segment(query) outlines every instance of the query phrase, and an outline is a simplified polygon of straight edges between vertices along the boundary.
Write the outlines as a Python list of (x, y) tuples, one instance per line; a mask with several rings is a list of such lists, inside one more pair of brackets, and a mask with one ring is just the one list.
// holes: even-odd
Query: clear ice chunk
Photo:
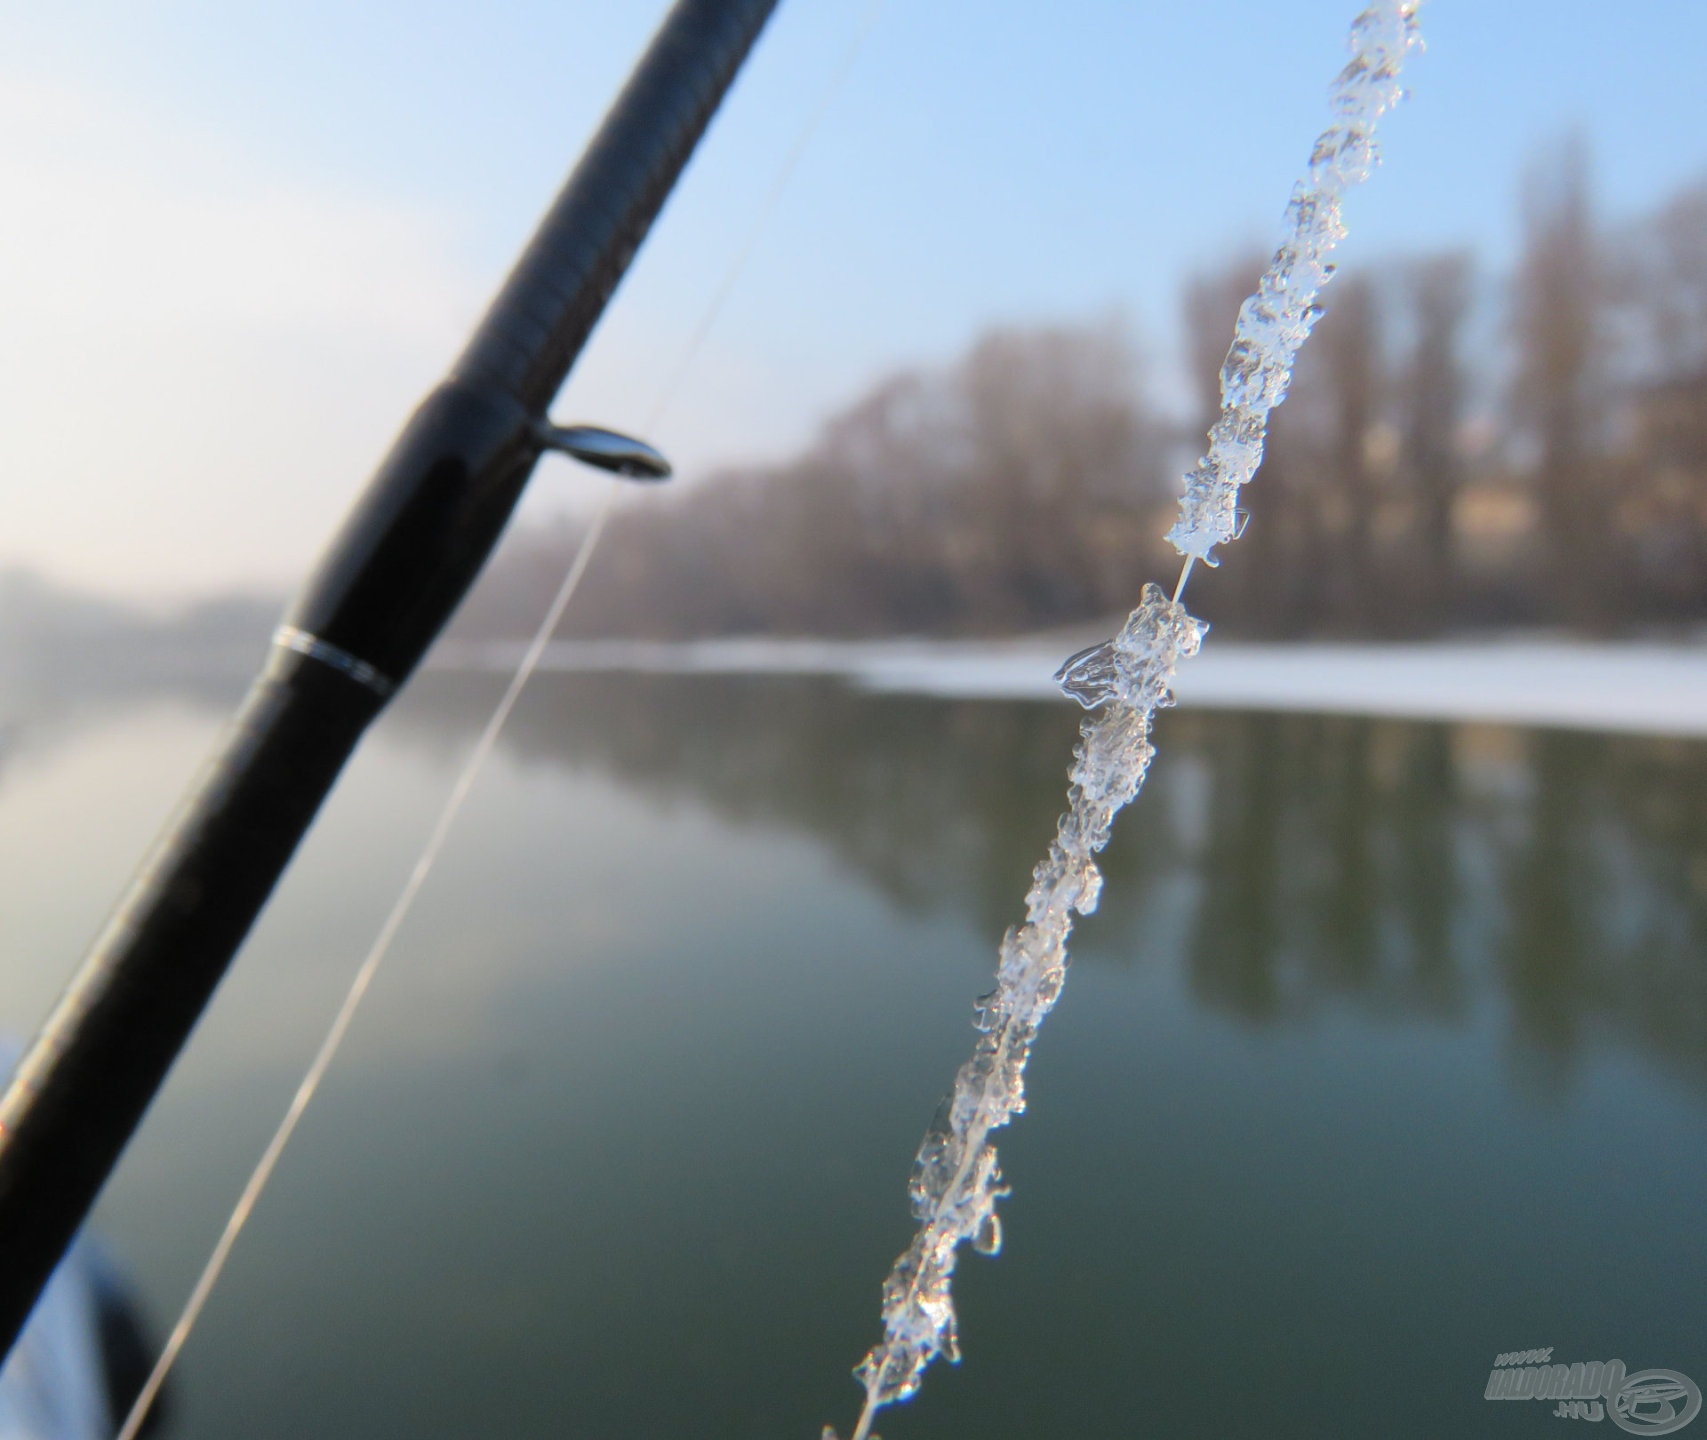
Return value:
[(1112, 642), (1100, 642), (1071, 656), (1052, 678), (1068, 695), (1087, 709), (1094, 709), (1114, 698), (1118, 692), (1119, 674)]

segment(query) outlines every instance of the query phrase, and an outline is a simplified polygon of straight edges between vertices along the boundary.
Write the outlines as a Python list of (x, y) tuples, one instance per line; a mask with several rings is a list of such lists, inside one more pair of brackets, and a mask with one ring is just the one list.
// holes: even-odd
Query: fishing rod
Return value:
[(778, 0), (677, 0), (462, 354), (408, 421), (294, 603), (221, 746), (190, 790), (0, 1097), (0, 1355), (8, 1351), (363, 732), (416, 668), (488, 558), (540, 457), (554, 450), (632, 479), (665, 479), (669, 464), (644, 442), (593, 427), (558, 427), (546, 418), (551, 403)]

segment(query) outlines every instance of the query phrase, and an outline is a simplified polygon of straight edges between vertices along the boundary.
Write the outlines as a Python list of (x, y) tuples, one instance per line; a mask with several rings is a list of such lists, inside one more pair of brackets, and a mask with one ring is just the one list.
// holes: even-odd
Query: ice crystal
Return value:
[[(1068, 807), (1026, 898), (1026, 921), (1001, 940), (995, 988), (975, 1006), (976, 1043), (917, 1153), (908, 1191), (919, 1228), (883, 1286), (884, 1337), (855, 1369), (867, 1399), (852, 1440), (872, 1440), (869, 1427), (878, 1408), (914, 1396), (933, 1358), (960, 1358), (951, 1283), (960, 1244), (993, 1255), (1002, 1243), (997, 1201), (1006, 1194), (990, 1135), (1024, 1110), (1024, 1070), (1036, 1033), (1063, 990), (1073, 916), (1094, 911), (1102, 881), (1093, 857), (1107, 844), (1116, 813), (1138, 793), (1154, 753), (1150, 737), (1156, 711), (1170, 704), (1177, 665), (1197, 652), (1207, 627), (1180, 603), (1184, 574), (1173, 597), (1151, 584), (1118, 636), (1070, 657), (1055, 678), (1087, 711), (1071, 771)], [(1286, 207), (1284, 236), (1254, 294), (1243, 303), (1221, 375), (1222, 407), (1203, 457), (1185, 479), (1179, 518), (1167, 537), (1191, 567), (1243, 529), (1236, 496), (1261, 463), (1269, 414), (1285, 397), (1297, 353), (1321, 312), (1316, 299), (1334, 271), (1328, 258), (1344, 234), (1340, 203), (1347, 189), (1367, 178), (1378, 159), (1374, 133), (1377, 119), (1403, 97), (1398, 75), (1407, 52), (1417, 43), (1416, 0), (1378, 0), (1353, 21), (1350, 43), (1353, 58), (1333, 83), (1334, 123), (1317, 139), (1308, 168)]]
[(1137, 794), (1154, 751), (1148, 737), (1156, 710), (1172, 702), (1171, 685), (1179, 661), (1195, 653), (1207, 628), (1155, 585), (1148, 585), (1140, 606), (1114, 641), (1067, 662), (1082, 703), (1104, 707), (1084, 721), (1070, 776), (1069, 804), (1045, 858), (1034, 870), (1024, 925), (1008, 931), (1000, 947), (996, 987), (976, 1003), (974, 1021), (979, 1037), (917, 1153), (908, 1191), (919, 1230), (882, 1290), (885, 1337), (855, 1371), (868, 1392), (867, 1412), (917, 1393), (925, 1367), (939, 1355), (955, 1361), (959, 1354), (951, 1282), (961, 1242), (989, 1255), (1000, 1249), (1001, 1231), (995, 1204), (1005, 1193), (990, 1134), (1024, 1110), (1024, 1069), (1036, 1033), (1063, 990), (1074, 914), (1091, 914), (1098, 902), (1102, 878), (1092, 857), (1108, 842), (1116, 812)]
[(1285, 234), (1256, 290), (1242, 305), (1221, 375), (1222, 410), (1209, 435), (1208, 450), (1186, 477), (1179, 518), (1166, 537), (1183, 556), (1214, 565), (1213, 548), (1237, 536), (1236, 496), (1260, 463), (1270, 413), (1285, 398), (1298, 351), (1321, 313), (1317, 297), (1334, 272), (1328, 257), (1343, 237), (1342, 198), (1349, 189), (1367, 178), (1379, 158), (1374, 133), (1377, 120), (1404, 96), (1398, 76), (1406, 54), (1417, 41), (1415, 2), (1386, 0), (1359, 14), (1350, 32), (1353, 57), (1334, 82), (1332, 101), (1335, 121), (1315, 142), (1305, 177), (1295, 187), (1285, 213)]

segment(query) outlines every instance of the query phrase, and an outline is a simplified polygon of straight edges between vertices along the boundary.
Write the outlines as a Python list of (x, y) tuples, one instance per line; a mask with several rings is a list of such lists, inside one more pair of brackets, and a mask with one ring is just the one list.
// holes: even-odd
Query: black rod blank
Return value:
[(449, 376), (416, 410), (298, 598), (229, 732), (140, 871), (0, 1098), (0, 1353), (7, 1352), (366, 726), (415, 668), (489, 555), (551, 433), (543, 417), (777, 0), (678, 0)]

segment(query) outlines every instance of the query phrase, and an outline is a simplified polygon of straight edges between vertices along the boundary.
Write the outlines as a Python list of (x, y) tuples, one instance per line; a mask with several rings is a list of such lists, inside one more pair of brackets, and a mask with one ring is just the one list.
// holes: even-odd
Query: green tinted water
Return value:
[[(847, 1371), (877, 1336), (877, 1285), (912, 1231), (903, 1191), (913, 1149), (970, 1042), (969, 1012), (1059, 811), (1075, 718), (1069, 707), (879, 698), (805, 681), (548, 677), (524, 706), (183, 1358), (177, 1436), (795, 1436), (850, 1422), (860, 1395)], [(1707, 746), (1340, 718), (1165, 715), (1151, 787), (1118, 827), (1102, 913), (1082, 924), (1073, 979), (1032, 1063), (1030, 1112), (1004, 1137), (1007, 1251), (964, 1260), (958, 1285), (966, 1363), (932, 1371), (920, 1401), (881, 1417), (889, 1438), (1551, 1434), (1550, 1405), (1492, 1404), (1481, 1397), (1496, 1352), (1530, 1347), (1707, 1377), (1700, 1205), (1707, 1181)], [(100, 1225), (163, 1319), (180, 1300), (409, 864), (492, 695), (483, 682), (429, 675), (371, 737), (109, 1191)], [(48, 705), (21, 715), (0, 775), (0, 1024), (33, 1026), (215, 730), (227, 697), (213, 690)]]

